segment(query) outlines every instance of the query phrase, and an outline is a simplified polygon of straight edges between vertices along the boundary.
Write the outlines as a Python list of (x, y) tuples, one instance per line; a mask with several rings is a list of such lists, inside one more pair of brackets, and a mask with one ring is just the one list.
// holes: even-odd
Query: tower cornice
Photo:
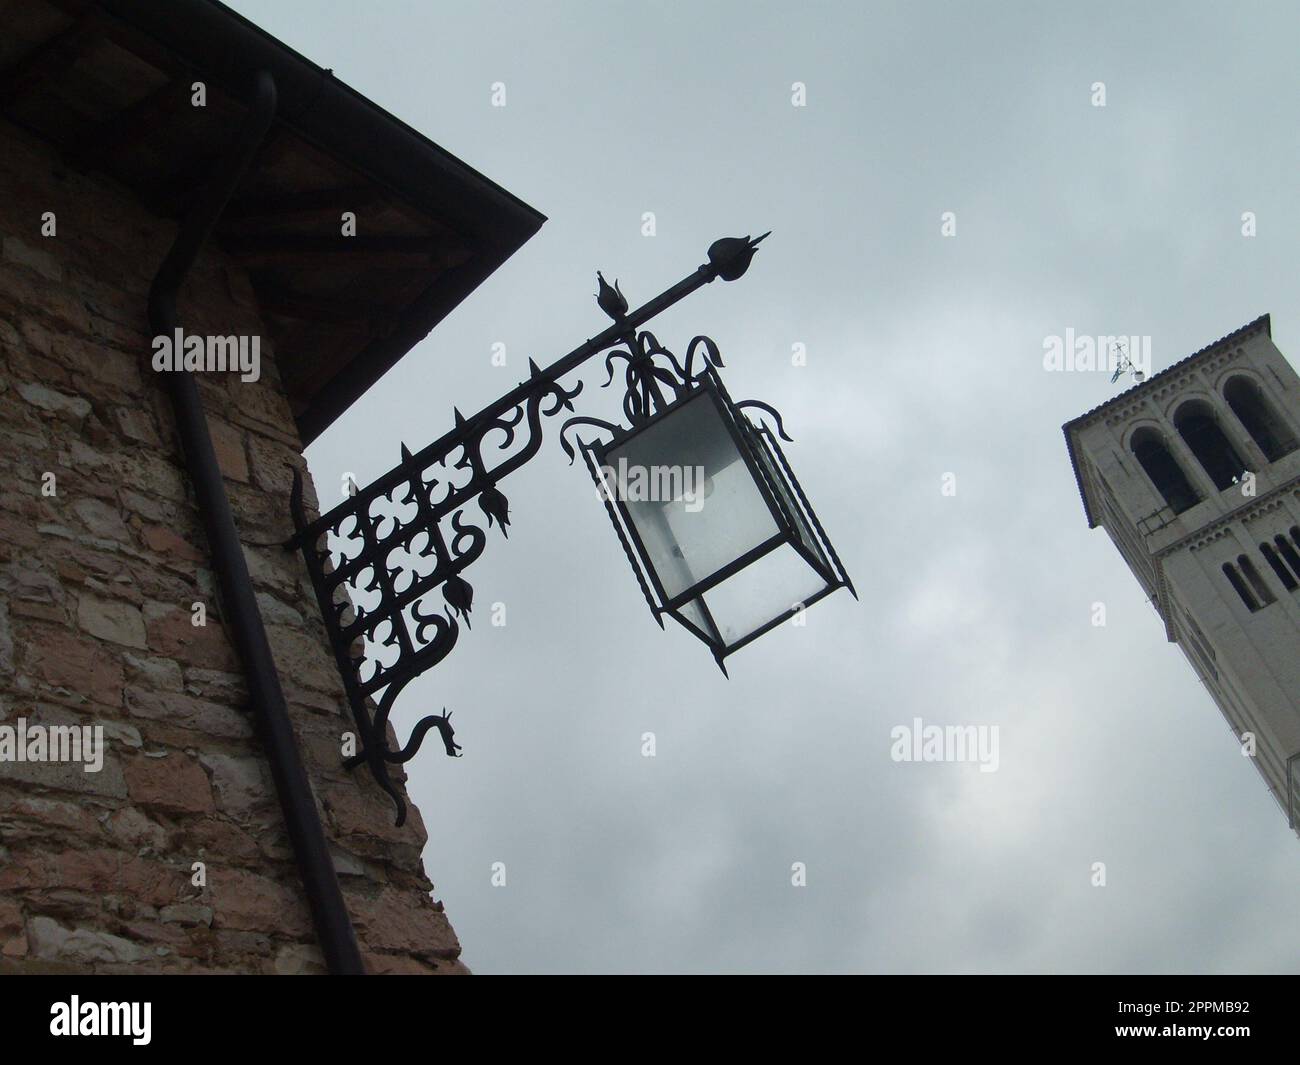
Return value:
[(1283, 504), (1285, 495), (1300, 488), (1300, 474), (1273, 488), (1200, 527), (1193, 532), (1166, 545), (1153, 554), (1153, 558), (1163, 558), (1184, 547), (1194, 551), (1222, 537), (1233, 522), (1244, 521), (1280, 508)]

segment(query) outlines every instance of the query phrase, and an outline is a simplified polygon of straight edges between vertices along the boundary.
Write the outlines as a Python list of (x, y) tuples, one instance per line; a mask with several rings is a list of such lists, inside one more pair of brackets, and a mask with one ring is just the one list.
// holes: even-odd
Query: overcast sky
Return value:
[[(449, 427), (453, 403), (469, 413), (604, 326), (592, 297), (599, 267), (637, 304), (693, 269), (715, 237), (774, 230), (742, 282), (709, 285), (651, 327), (675, 351), (703, 332), (721, 345), (732, 395), (774, 402), (796, 442), (785, 449), (862, 596), (839, 592), (730, 659), (730, 682), (684, 630), (655, 626), (584, 471), (567, 465), (550, 426), (543, 454), (505, 482), (514, 524), (466, 574), (475, 589), (475, 625), (444, 664), (406, 689), (395, 715), (401, 735), (424, 713), (452, 708), (464, 759), (449, 761), (434, 737), (411, 766), (411, 791), (431, 831), (425, 861), (474, 971), (1300, 972), (1300, 849), (1281, 812), (1104, 532), (1088, 530), (1059, 427), (1125, 387), (1102, 374), (1044, 372), (1045, 336), (1149, 334), (1155, 371), (1269, 311), (1277, 345), (1300, 358), (1297, 13), (1294, 3), (1198, 4), (529, 3), (235, 0), (235, 8), (548, 216), (545, 228), (332, 427), (307, 453), (323, 502), (336, 502), (344, 470), (364, 484)], [(1000, 726), (1000, 768), (891, 761), (890, 730), (914, 720)], [(592, 364), (579, 410), (607, 416), (613, 396)], [(507, 606), (504, 628), (486, 623), (493, 601)], [(1258, 236), (1240, 235), (1244, 211), (1256, 212)], [(807, 887), (791, 886), (793, 862), (807, 863)], [(656, 733), (657, 757), (641, 757), (642, 733)], [(506, 863), (507, 886), (491, 886), (492, 863)], [(1106, 603), (1107, 626), (1091, 625), (1092, 603)], [(806, 84), (806, 107), (792, 107), (792, 83)], [(1092, 886), (1093, 862), (1106, 863), (1107, 886)], [(505, 83), (506, 107), (490, 106), (494, 82)], [(956, 213), (956, 236), (940, 234), (945, 211)], [(791, 366), (792, 345), (806, 345), (807, 366)], [(506, 344), (507, 367), (490, 364), (496, 342)]]

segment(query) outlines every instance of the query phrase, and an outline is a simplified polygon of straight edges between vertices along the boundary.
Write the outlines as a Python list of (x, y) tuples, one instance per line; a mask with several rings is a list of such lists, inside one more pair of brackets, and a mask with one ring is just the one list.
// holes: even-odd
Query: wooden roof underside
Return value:
[[(454, 221), (413, 203), (363, 171), (364, 164), (323, 150), (291, 128), (292, 118), (274, 123), (248, 174), (222, 218), (214, 239), (249, 271), (293, 408), (308, 441), (390, 366), (541, 224), (540, 214), (528, 233), (481, 235), (494, 224), (491, 218), (475, 219), (477, 233), (468, 232), (463, 217)], [(12, 0), (0, 13), (6, 32), (0, 39), (0, 115), (54, 144), (73, 168), (104, 173), (132, 190), (152, 212), (179, 220), (234, 141), (247, 110), (242, 102), (207, 80), (206, 107), (191, 106), (191, 86), (205, 72), (89, 0)], [(312, 410), (318, 396), (347, 377), (347, 387), (330, 395), (330, 410)], [(342, 236), (342, 212), (356, 212), (357, 236)], [(466, 183), (485, 180), (465, 166)]]

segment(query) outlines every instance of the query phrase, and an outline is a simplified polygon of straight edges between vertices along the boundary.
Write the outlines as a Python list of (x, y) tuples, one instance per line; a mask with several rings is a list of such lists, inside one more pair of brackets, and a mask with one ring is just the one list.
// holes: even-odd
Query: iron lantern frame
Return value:
[[(733, 402), (716, 368), (721, 363), (714, 343), (700, 336), (691, 344), (706, 343), (712, 356), (698, 375), (680, 372), (677, 381), (668, 381), (675, 395), (667, 402), (660, 391), (651, 392), (647, 408), (633, 413), (630, 426), (600, 425), (610, 433), (608, 441), (579, 441), (585, 464), (604, 502), (611, 522), (657, 623), (662, 627), (665, 614), (707, 645), (725, 675), (725, 659), (840, 588), (858, 595), (777, 440), (777, 435), (790, 442), (777, 411), (761, 401)], [(776, 532), (675, 595), (669, 596), (625, 500), (609, 486), (602, 471), (609, 468), (611, 453), (694, 402), (712, 403), (776, 525)], [(728, 644), (702, 596), (783, 546), (789, 546), (826, 583), (823, 588)], [(682, 614), (682, 608), (698, 599), (702, 614), (714, 631), (712, 636)], [(643, 333), (636, 346), (652, 354), (672, 355), (658, 346), (651, 334)], [(742, 407), (762, 409), (777, 424), (777, 434), (763, 422), (751, 420)], [(630, 388), (636, 389), (647, 376), (648, 364), (643, 362), (640, 375), (634, 375)], [(660, 374), (655, 384), (669, 380)]]

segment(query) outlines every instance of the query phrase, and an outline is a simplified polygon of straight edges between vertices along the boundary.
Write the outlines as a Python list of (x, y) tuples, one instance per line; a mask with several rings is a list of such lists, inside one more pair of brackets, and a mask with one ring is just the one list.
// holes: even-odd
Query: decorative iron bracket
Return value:
[[(510, 505), (497, 484), (536, 455), (542, 443), (542, 420), (568, 409), (583, 386), (565, 387), (560, 379), (595, 355), (621, 343), (627, 343), (628, 381), (635, 381), (640, 398), (624, 401), (629, 417), (644, 416), (657, 389), (669, 379), (654, 369), (654, 356), (674, 358), (639, 326), (714, 279), (735, 280), (744, 274), (763, 236), (722, 239), (709, 246), (707, 263), (631, 313), (616, 281), (611, 287), (598, 272), (597, 303), (614, 323), (543, 370), (530, 360), (530, 377), (468, 419), (455, 410), (453, 429), (414, 454), (403, 445), (399, 464), (316, 519), (306, 513), (301, 476), (295, 468), (290, 504), (295, 531), (284, 547), (302, 552), (359, 735), (360, 749), (343, 763), (350, 770), (364, 763), (395, 804), (397, 826), (405, 822), (406, 805), (389, 774), (388, 765), (406, 763), (416, 754), (429, 731), (437, 728), (449, 756), (459, 756), (449, 712), (420, 719), (405, 745), (395, 750), (389, 741), (389, 719), (396, 699), (409, 682), (444, 659), (458, 642), (461, 622), (469, 629), (473, 590), (462, 574), (481, 555), (487, 541), (482, 521), (507, 533)], [(704, 343), (715, 358), (713, 342), (697, 337), (687, 355), (687, 374), (697, 342)], [(468, 506), (476, 501), (483, 518), (472, 516)], [(441, 605), (431, 598), (441, 588)]]

